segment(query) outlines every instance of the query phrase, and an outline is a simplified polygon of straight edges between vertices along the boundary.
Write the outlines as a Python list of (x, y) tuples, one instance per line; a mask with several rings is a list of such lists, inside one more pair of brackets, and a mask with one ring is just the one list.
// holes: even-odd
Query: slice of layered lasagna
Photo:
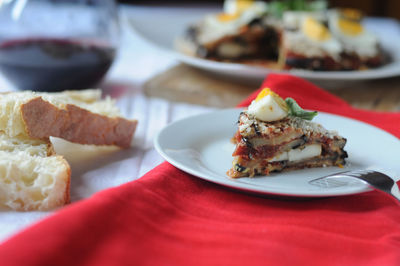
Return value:
[(285, 63), (285, 68), (290, 69), (294, 68), (323, 71), (330, 71), (341, 70), (341, 55), (343, 48), (339, 41), (335, 39), (327, 27), (324, 23), (324, 17), (321, 13), (301, 12), (285, 12), (284, 17), (283, 51)]
[(261, 1), (225, 1), (224, 13), (214, 14), (209, 14), (196, 24), (189, 27), (184, 36), (176, 41), (175, 45), (177, 49), (183, 53), (207, 59), (226, 62), (236, 62), (259, 65), (264, 65), (270, 67), (277, 67), (279, 56), (281, 40), (281, 31), (279, 23), (276, 19), (264, 16), (268, 10), (267, 4)]
[(333, 9), (328, 12), (328, 25), (333, 35), (341, 44), (343, 48), (341, 55), (341, 60), (342, 70), (360, 70), (374, 68), (378, 67), (386, 63), (388, 59), (383, 51), (377, 36), (362, 25), (362, 21), (363, 17), (361, 12), (357, 10), (346, 8), (348, 9)]
[(232, 168), (226, 173), (231, 177), (235, 178), (248, 176), (265, 175), (275, 172), (315, 167), (338, 166), (344, 165), (347, 154), (343, 149), (346, 143), (346, 139), (341, 137), (334, 131), (328, 131), (319, 124), (307, 120), (316, 114), (300, 110), (298, 106), (292, 99), (288, 98), (285, 101), (266, 88), (248, 108), (239, 115), (239, 124), (237, 132), (232, 140), (237, 145), (232, 155), (234, 156)]

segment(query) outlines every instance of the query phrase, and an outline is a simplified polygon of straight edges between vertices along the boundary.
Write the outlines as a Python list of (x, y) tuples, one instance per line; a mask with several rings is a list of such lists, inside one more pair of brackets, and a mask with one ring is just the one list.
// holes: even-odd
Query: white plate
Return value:
[(226, 176), (226, 171), (231, 168), (232, 156), (234, 146), (230, 141), (237, 128), (236, 122), (241, 109), (228, 109), (191, 117), (175, 122), (165, 127), (155, 138), (155, 148), (169, 163), (186, 172), (203, 179), (233, 188), (259, 193), (292, 196), (313, 197), (347, 195), (368, 191), (369, 189), (366, 185), (360, 182), (355, 182), (345, 186), (333, 188), (320, 188), (307, 183), (311, 180), (326, 175), (345, 170), (360, 169), (376, 166), (381, 169), (390, 169), (392, 173), (400, 173), (400, 141), (395, 137), (371, 125), (348, 118), (320, 112), (314, 120), (322, 124), (328, 129), (338, 130), (341, 135), (346, 137), (348, 141), (345, 149), (349, 155), (345, 169), (334, 167), (308, 169), (279, 173), (274, 173), (268, 176), (233, 179)]
[(174, 40), (183, 34), (187, 26), (200, 19), (207, 13), (219, 12), (218, 8), (191, 7), (181, 8), (151, 8), (152, 17), (146, 16), (147, 12), (142, 12), (144, 8), (149, 11), (149, 7), (146, 8), (136, 7), (126, 11), (126, 17), (136, 32), (152, 43), (173, 54), (176, 58), (182, 62), (200, 69), (227, 76), (251, 80), (263, 80), (267, 74), (273, 72), (290, 73), (305, 78), (315, 80), (362, 80), (384, 78), (400, 75), (400, 27), (397, 21), (389, 19), (366, 19), (366, 27), (375, 32), (379, 36), (383, 47), (392, 57), (394, 61), (380, 68), (363, 71), (312, 71), (302, 70), (278, 71), (262, 67), (258, 67), (241, 64), (216, 62), (193, 57), (176, 52), (174, 48)]

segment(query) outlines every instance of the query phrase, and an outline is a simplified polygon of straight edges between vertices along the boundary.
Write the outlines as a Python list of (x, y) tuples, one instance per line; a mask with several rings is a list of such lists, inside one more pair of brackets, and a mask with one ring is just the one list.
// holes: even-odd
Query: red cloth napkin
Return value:
[[(167, 163), (163, 163), (138, 180), (97, 194), (87, 200), (76, 203), (64, 208), (51, 217), (33, 226), (9, 240), (0, 246), (0, 265), (7, 265), (295, 265), (400, 265), (400, 208), (388, 197), (374, 191), (351, 196), (306, 200), (287, 200), (253, 196), (226, 188), (191, 176)], [(271, 88), (284, 97), (292, 96), (304, 107), (353, 117), (381, 127), (400, 138), (400, 113), (380, 113), (356, 110), (341, 100), (305, 81), (291, 76), (271, 74), (263, 85)], [(242, 104), (247, 105), (256, 93)]]

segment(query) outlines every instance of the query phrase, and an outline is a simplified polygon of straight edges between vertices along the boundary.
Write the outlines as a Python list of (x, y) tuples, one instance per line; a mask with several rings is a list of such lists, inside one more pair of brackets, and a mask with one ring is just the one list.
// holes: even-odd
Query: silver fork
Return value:
[(309, 184), (324, 188), (330, 188), (344, 186), (348, 185), (350, 183), (345, 179), (351, 178), (355, 178), (360, 180), (372, 187), (388, 194), (398, 201), (396, 202), (400, 205), (400, 193), (399, 188), (394, 179), (393, 179), (387, 175), (377, 171), (371, 170), (357, 170), (355, 171), (347, 171), (334, 174), (322, 177), (309, 181)]

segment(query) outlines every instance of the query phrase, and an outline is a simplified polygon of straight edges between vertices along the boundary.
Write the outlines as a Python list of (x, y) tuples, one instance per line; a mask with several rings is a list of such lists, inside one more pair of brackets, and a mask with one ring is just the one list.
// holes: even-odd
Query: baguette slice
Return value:
[(70, 199), (70, 167), (66, 160), (61, 156), (55, 155), (52, 145), (49, 141), (35, 140), (30, 139), (24, 136), (9, 137), (0, 131), (0, 207), (10, 209), (21, 211), (38, 210), (42, 211), (65, 205)]
[(107, 145), (115, 145), (125, 148), (130, 147), (137, 124), (137, 120), (129, 120), (121, 117), (114, 101), (109, 97), (100, 101), (101, 94), (100, 90), (86, 90), (73, 92), (69, 91), (57, 93), (38, 93), (29, 91), (8, 93), (0, 95), (0, 130), (4, 131), (8, 136), (25, 136), (46, 141), (50, 136), (62, 138), (69, 141), (84, 144)]

